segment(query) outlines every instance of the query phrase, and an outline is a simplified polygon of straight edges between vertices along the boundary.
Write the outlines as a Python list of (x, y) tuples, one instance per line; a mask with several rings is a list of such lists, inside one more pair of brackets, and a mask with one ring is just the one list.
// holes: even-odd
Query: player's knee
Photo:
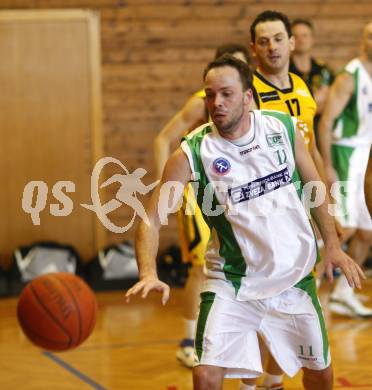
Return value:
[(331, 389), (333, 385), (333, 371), (331, 366), (330, 366), (325, 369), (321, 370), (312, 370), (304, 368), (303, 370), (304, 372), (304, 382), (308, 381), (312, 383), (317, 383), (323, 387), (321, 388), (327, 388)]
[(219, 389), (221, 385), (221, 376), (216, 373), (216, 369), (211, 366), (201, 365), (193, 368), (193, 377), (194, 389), (199, 390), (206, 390)]

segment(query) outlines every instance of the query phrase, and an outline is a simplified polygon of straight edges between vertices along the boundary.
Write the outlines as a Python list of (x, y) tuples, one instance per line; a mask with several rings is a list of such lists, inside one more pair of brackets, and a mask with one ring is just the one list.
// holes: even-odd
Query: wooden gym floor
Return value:
[[(17, 323), (15, 312), (17, 299), (13, 298), (0, 300), (0, 390), (82, 390), (86, 389), (111, 390), (188, 390), (192, 389), (191, 371), (181, 366), (175, 359), (175, 352), (178, 341), (182, 336), (182, 321), (181, 290), (175, 289), (167, 306), (162, 307), (157, 295), (152, 295), (148, 300), (136, 299), (127, 305), (124, 300), (124, 292), (97, 293), (99, 305), (99, 315), (96, 327), (90, 338), (80, 347), (70, 352), (60, 353), (46, 353), (31, 345), (22, 333)], [(348, 319), (329, 315), (326, 304), (329, 287), (324, 285), (320, 294), (328, 325), (335, 376), (335, 389), (372, 389), (372, 320)], [(285, 380), (287, 390), (302, 389), (300, 373), (294, 378)], [(363, 292), (372, 297), (372, 278), (365, 282)], [(225, 389), (229, 390), (238, 389), (238, 381), (225, 381)], [(372, 306), (372, 299), (368, 302)]]

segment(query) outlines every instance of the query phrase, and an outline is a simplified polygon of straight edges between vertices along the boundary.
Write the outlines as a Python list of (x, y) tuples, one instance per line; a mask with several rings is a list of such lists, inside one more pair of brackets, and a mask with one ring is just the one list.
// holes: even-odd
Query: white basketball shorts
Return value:
[(251, 378), (259, 376), (263, 372), (257, 334), (261, 335), (271, 353), (279, 365), (287, 375), (293, 376), (303, 367), (318, 370), (324, 369), (330, 365), (330, 356), (328, 340), (323, 316), (320, 304), (316, 294), (316, 289), (314, 277), (310, 275), (296, 285), (275, 297), (260, 300), (240, 301), (208, 291), (202, 293), (195, 342), (196, 365), (211, 365), (226, 368), (225, 378)]

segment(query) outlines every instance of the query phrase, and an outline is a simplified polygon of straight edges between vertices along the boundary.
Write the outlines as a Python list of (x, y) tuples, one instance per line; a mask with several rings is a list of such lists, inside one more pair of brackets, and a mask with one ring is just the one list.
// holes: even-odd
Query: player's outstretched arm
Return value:
[(342, 73), (337, 76), (329, 91), (325, 104), (323, 113), (320, 121), (318, 130), (320, 147), (320, 152), (324, 161), (325, 173), (330, 186), (337, 180), (335, 172), (332, 165), (331, 150), (332, 129), (335, 120), (342, 112), (346, 106), (354, 91), (354, 78), (348, 73)]
[[(145, 221), (141, 220), (137, 229), (135, 239), (136, 255), (139, 272), (140, 281), (127, 291), (126, 296), (127, 303), (133, 295), (140, 294), (142, 298), (146, 298), (150, 291), (156, 291), (162, 293), (162, 303), (164, 304), (168, 301), (169, 295), (169, 286), (158, 279), (156, 264), (156, 259), (159, 243), (159, 231), (162, 223), (169, 214), (175, 211), (178, 204), (182, 197), (184, 188), (191, 176), (191, 171), (188, 160), (181, 148), (178, 148), (169, 159), (165, 167), (162, 179), (158, 186), (152, 195), (146, 210), (148, 218), (148, 225)], [(166, 185), (170, 182), (177, 182), (177, 189), (173, 191), (167, 191)], [(171, 209), (170, 205), (175, 205)]]
[(321, 180), (314, 163), (310, 155), (307, 151), (302, 137), (296, 136), (296, 164), (304, 183), (315, 182), (322, 182), (325, 197), (323, 202), (310, 210), (319, 228), (325, 244), (326, 254), (324, 258), (326, 273), (329, 280), (333, 282), (333, 268), (340, 267), (344, 273), (350, 286), (361, 288), (361, 283), (360, 279), (366, 277), (361, 269), (346, 253), (342, 251), (336, 232), (334, 221), (328, 212), (329, 201), (325, 185)]
[(194, 94), (186, 103), (182, 109), (167, 123), (156, 137), (154, 145), (154, 155), (156, 167), (156, 172), (157, 178), (161, 177), (166, 162), (170, 156), (172, 147), (175, 143), (179, 142), (186, 131), (196, 127), (196, 125), (201, 124), (206, 121), (205, 114), (205, 106), (204, 99)]

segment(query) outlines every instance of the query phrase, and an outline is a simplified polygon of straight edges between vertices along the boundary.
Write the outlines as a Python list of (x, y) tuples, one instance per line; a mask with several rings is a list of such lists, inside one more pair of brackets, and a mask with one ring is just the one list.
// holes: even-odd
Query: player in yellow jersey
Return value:
[[(203, 274), (204, 256), (210, 233), (208, 228), (197, 205), (190, 186), (185, 190), (183, 206), (178, 214), (178, 222), (180, 233), (180, 242), (183, 260), (191, 264), (184, 292), (184, 321), (185, 329), (184, 338), (181, 342), (176, 354), (179, 361), (187, 367), (191, 368), (194, 363), (194, 342), (197, 313), (199, 304), (201, 287), (203, 280)], [(157, 172), (157, 177), (161, 178), (162, 173), (165, 163), (168, 159), (172, 150), (179, 146), (182, 136), (199, 125), (208, 121), (208, 115), (205, 103), (205, 94), (203, 89), (190, 97), (182, 109), (168, 122), (155, 139), (155, 148), (154, 152)], [(217, 58), (226, 53), (231, 54), (245, 62), (249, 63), (249, 56), (246, 47), (236, 44), (226, 44), (218, 47), (215, 56)]]
[[(294, 47), (294, 40), (292, 34), (286, 41), (284, 38), (287, 33), (284, 22), (280, 20), (266, 20), (267, 21), (257, 23), (253, 29), (252, 42), (252, 50), (257, 59), (258, 65), (253, 77), (255, 103), (259, 109), (268, 109), (286, 112), (304, 122), (304, 134), (305, 142), (315, 161), (321, 159), (320, 155), (315, 145), (313, 123), (317, 108), (316, 103), (309, 89), (304, 81), (298, 76), (292, 73), (288, 72), (289, 62), (289, 56)], [(267, 14), (263, 13), (263, 17), (270, 16), (272, 12), (274, 18), (277, 13), (268, 11)]]
[(261, 71), (257, 69), (254, 74), (255, 102), (259, 109), (267, 109), (287, 112), (292, 116), (296, 117), (307, 125), (303, 127), (306, 132), (304, 134), (305, 143), (309, 149), (313, 149), (314, 143), (313, 121), (316, 110), (316, 103), (304, 81), (298, 76), (292, 73), (288, 73), (290, 84), (288, 88), (279, 89), (269, 82), (260, 72)]
[[(300, 120), (301, 131), (304, 137), (306, 145), (321, 176), (324, 177), (323, 163), (315, 142), (313, 128), (313, 123), (317, 108), (315, 100), (305, 82), (298, 76), (289, 72), (290, 55), (296, 45), (292, 35), (290, 22), (285, 14), (274, 11), (264, 11), (256, 17), (250, 28), (251, 38), (251, 50), (257, 61), (257, 68), (253, 76), (254, 97), (257, 108), (275, 110), (286, 112)], [(261, 389), (282, 390), (283, 372), (273, 358), (269, 357)], [(250, 390), (255, 388), (253, 380), (244, 380), (241, 386), (241, 390)]]

